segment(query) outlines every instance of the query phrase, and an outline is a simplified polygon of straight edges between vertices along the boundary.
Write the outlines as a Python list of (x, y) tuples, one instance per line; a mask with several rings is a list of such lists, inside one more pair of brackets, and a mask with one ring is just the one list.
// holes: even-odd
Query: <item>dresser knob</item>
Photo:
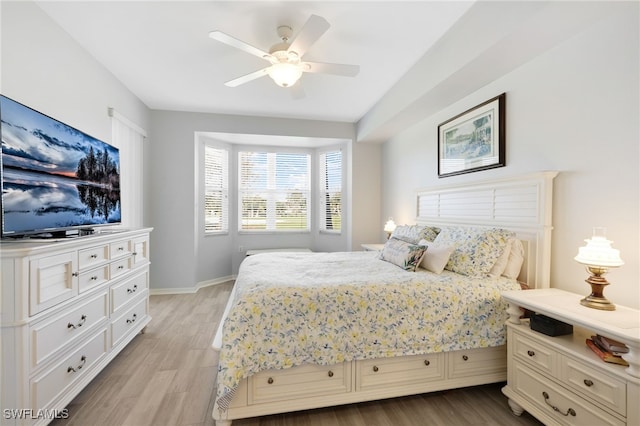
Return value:
[(135, 322), (137, 318), (137, 314), (134, 313), (132, 316), (132, 319), (127, 319), (126, 322), (127, 324), (131, 324)]
[(373, 366), (373, 370), (374, 372), (378, 372), (379, 370), (380, 369), (376, 366)]
[(67, 372), (76, 372), (82, 368), (86, 362), (86, 356), (83, 355), (81, 358), (81, 363), (75, 368), (71, 366), (68, 367)]
[(587, 387), (590, 387), (594, 385), (594, 382), (592, 380), (586, 379), (585, 378), (584, 383)]
[(274, 379), (271, 377), (269, 377), (267, 381), (269, 383), (267, 384), (272, 384), (274, 383)]
[(328, 377), (333, 377), (334, 375), (333, 371), (329, 370), (328, 373)]
[(90, 258), (93, 259), (97, 259), (98, 255), (97, 257), (97, 254), (94, 254), (90, 255)]
[(424, 360), (424, 364), (425, 366), (429, 366), (430, 365), (430, 361), (428, 360)]
[(531, 350), (530, 350), (528, 351), (527, 352), (528, 356), (532, 357), (535, 356), (535, 352)]
[(468, 361), (468, 359), (469, 359), (467, 355), (463, 355), (462, 358), (464, 361)]

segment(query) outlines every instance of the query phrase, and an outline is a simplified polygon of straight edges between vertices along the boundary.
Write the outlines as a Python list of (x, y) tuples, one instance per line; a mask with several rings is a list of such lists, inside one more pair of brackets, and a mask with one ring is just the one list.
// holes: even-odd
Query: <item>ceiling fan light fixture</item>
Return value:
[(303, 73), (302, 66), (299, 64), (295, 64), (284, 62), (274, 64), (269, 68), (267, 72), (270, 78), (272, 78), (276, 84), (282, 87), (289, 87), (296, 83)]

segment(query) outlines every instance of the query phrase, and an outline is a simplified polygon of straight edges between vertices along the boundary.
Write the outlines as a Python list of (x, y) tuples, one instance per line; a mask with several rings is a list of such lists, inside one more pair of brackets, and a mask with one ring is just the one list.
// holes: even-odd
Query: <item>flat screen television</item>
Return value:
[(120, 224), (121, 219), (120, 174), (120, 158), (118, 149), (79, 130), (4, 96), (0, 96), (1, 170), (0, 176), (2, 188), (1, 207), (2, 215), (1, 238), (32, 236), (38, 234), (44, 237), (57, 237), (90, 233), (95, 226)]

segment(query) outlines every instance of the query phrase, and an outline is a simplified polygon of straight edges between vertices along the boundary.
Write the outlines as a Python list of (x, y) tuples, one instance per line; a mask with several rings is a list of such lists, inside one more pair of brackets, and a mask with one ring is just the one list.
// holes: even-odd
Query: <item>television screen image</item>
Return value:
[(121, 222), (120, 181), (120, 165), (119, 150), (74, 128), (4, 96), (0, 96), (0, 107), (2, 146), (2, 237), (60, 231), (76, 228), (89, 228), (97, 225), (116, 224)]

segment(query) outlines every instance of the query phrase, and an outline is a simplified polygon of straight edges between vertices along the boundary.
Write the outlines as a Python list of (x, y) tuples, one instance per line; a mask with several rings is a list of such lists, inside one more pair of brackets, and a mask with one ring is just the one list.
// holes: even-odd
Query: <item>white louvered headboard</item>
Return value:
[(525, 260), (519, 280), (524, 281), (532, 288), (550, 288), (550, 264), (552, 220), (553, 179), (559, 173), (555, 171), (547, 171), (495, 180), (436, 187), (418, 190), (416, 200), (416, 223), (439, 226), (451, 225), (498, 227), (514, 231), (525, 247)]

